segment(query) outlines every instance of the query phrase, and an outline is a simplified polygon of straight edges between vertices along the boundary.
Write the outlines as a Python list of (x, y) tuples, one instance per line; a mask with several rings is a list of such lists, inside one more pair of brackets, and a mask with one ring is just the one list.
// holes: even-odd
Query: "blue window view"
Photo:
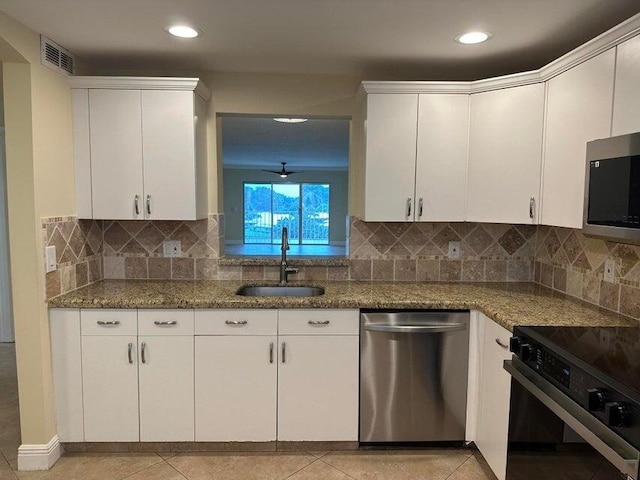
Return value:
[(279, 244), (281, 240), (281, 232), (283, 227), (287, 227), (291, 244), (303, 244), (327, 245), (329, 241), (329, 199), (330, 185), (306, 183), (301, 184), (287, 183), (244, 183), (244, 244)]

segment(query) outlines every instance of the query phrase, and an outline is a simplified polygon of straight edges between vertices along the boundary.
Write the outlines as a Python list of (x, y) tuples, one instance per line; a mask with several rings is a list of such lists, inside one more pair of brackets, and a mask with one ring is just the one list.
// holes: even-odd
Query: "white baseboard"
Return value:
[(50, 469), (62, 455), (62, 447), (56, 434), (48, 444), (22, 444), (18, 449), (18, 471), (46, 470)]

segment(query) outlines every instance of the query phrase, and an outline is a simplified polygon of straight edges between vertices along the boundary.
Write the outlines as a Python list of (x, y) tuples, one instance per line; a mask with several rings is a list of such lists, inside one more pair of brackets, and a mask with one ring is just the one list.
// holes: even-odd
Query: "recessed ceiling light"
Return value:
[(165, 28), (168, 33), (174, 36), (182, 38), (193, 38), (197, 37), (200, 33), (197, 29), (186, 25), (172, 25)]
[(277, 117), (273, 120), (283, 123), (302, 123), (308, 121), (308, 119), (306, 118), (293, 118), (281, 117)]
[(482, 43), (492, 38), (492, 34), (488, 32), (477, 31), (473, 31), (456, 36), (454, 40), (462, 44), (469, 45)]

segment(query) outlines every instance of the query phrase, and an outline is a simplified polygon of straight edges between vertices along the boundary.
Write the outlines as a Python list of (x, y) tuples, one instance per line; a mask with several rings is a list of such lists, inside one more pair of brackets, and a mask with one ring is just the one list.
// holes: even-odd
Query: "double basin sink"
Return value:
[(258, 286), (246, 285), (239, 288), (236, 294), (242, 296), (246, 296), (271, 297), (275, 296), (290, 297), (313, 297), (322, 295), (326, 292), (323, 287), (313, 286), (285, 285)]

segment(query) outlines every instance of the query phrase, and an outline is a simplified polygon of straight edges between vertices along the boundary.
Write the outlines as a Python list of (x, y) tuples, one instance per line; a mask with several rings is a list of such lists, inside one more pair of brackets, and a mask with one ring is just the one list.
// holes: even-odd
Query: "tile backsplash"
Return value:
[[(296, 280), (452, 281), (481, 282), (532, 281), (607, 309), (640, 319), (640, 247), (586, 236), (578, 230), (544, 226), (470, 223), (391, 223), (365, 222), (351, 217), (348, 232), (348, 266), (341, 262), (326, 266), (302, 266)], [(55, 217), (42, 219), (44, 246), (56, 245), (57, 271), (46, 274), (46, 293), (48, 298), (103, 279), (221, 279), (254, 281), (278, 279), (278, 266), (234, 265), (219, 265), (219, 258), (224, 248), (224, 215), (211, 215), (206, 219), (195, 221), (105, 221), (79, 220), (74, 217)], [(182, 257), (163, 258), (162, 245), (165, 240), (181, 240)], [(612, 259), (616, 266), (614, 283), (604, 281), (604, 262)], [(460, 242), (459, 260), (448, 259), (450, 241)]]
[(46, 298), (49, 298), (103, 279), (102, 257), (103, 253), (103, 233), (101, 221), (87, 220), (79, 220), (75, 217), (53, 217), (42, 219), (43, 246), (56, 246), (56, 270), (45, 275)]
[[(555, 227), (539, 226), (537, 230), (535, 278), (536, 282), (569, 295), (640, 320), (640, 246), (619, 243), (585, 235), (579, 230)], [(606, 260), (613, 260), (616, 266), (613, 284), (604, 280), (604, 265)]]

